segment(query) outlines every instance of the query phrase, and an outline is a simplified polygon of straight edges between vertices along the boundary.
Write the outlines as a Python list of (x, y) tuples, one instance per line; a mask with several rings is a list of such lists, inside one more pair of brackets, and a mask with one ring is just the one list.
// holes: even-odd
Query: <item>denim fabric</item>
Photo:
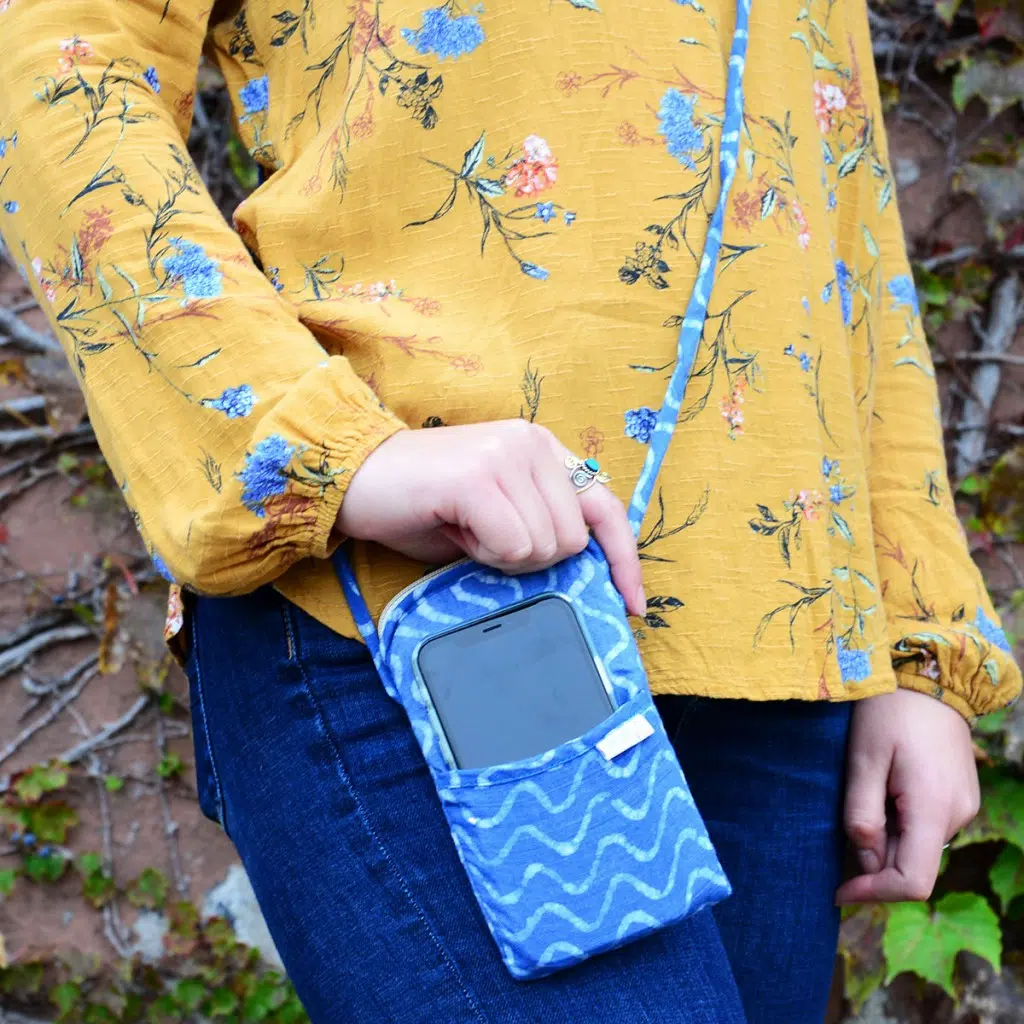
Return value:
[(827, 995), (838, 924), (831, 898), (839, 873), (839, 799), (849, 708), (839, 705), (728, 703), (689, 698), (658, 699), (700, 808), (738, 893), (714, 909), (544, 979), (517, 983), (505, 970), (459, 861), (431, 778), (402, 708), (386, 694), (364, 646), (333, 633), (267, 587), (245, 597), (192, 599), (188, 666), (200, 807), (226, 829), (242, 858), (289, 974), (315, 1024), (489, 1024), (643, 1022), (654, 1024), (819, 1024)]
[[(386, 691), (403, 705), (441, 800), (456, 848), (505, 965), (521, 981), (552, 973), (691, 916), (728, 896), (731, 891), (652, 698), (641, 657), (603, 550), (592, 539), (585, 550), (546, 570), (510, 576), (468, 560), (445, 567), (395, 598), (375, 624), (341, 551), (335, 559), (343, 589)], [(607, 679), (613, 712), (586, 734), (530, 757), (473, 770), (455, 769), (446, 758), (416, 664), (420, 645), (460, 624), (466, 624), (543, 596), (557, 596), (568, 604)], [(651, 733), (615, 758), (604, 757), (598, 746), (615, 728), (645, 720)]]

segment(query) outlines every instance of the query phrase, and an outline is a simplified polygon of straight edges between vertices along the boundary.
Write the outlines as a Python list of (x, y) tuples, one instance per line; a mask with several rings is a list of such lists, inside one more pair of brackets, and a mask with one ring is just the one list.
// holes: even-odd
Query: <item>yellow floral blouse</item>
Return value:
[[(355, 469), (393, 431), (521, 416), (550, 427), (571, 450), (598, 459), (626, 500), (642, 466), (720, 185), (717, 165), (735, 8), (724, 0), (519, 0), (515, 3), (417, 0), (233, 0), (0, 0), (0, 231), (49, 316), (85, 392), (98, 438), (159, 570), (198, 592), (230, 595), (273, 581), (287, 597), (342, 633), (356, 635), (330, 563), (335, 515)], [(640, 535), (649, 613), (636, 624), (654, 691), (759, 699), (855, 699), (905, 686), (937, 696), (970, 718), (1009, 702), (1022, 681), (955, 514), (942, 449), (936, 387), (897, 210), (863, 0), (753, 0), (739, 156), (706, 322), (672, 446)], [(225, 225), (185, 150), (201, 53), (223, 69), (244, 143), (267, 173)], [(372, 544), (354, 551), (359, 579), (374, 610), (424, 569)]]

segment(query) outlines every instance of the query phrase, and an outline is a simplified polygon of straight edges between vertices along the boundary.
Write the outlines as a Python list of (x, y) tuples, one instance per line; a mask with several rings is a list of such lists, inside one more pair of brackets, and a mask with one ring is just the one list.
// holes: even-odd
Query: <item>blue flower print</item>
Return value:
[(822, 459), (822, 475), (827, 479), (831, 477), (832, 473), (839, 469), (839, 463), (837, 460), (833, 460), (826, 456)]
[(834, 211), (837, 207), (837, 198), (834, 190), (829, 190), (827, 197), (827, 211)]
[(835, 264), (836, 278), (836, 283), (839, 293), (843, 323), (847, 325), (851, 324), (853, 303), (850, 285), (851, 273), (843, 260), (836, 260)]
[(823, 140), (822, 144), (823, 150), (823, 160), (825, 165), (827, 166), (835, 164), (835, 158), (830, 146), (829, 146), (828, 142)]
[(279, 267), (267, 267), (265, 273), (275, 290), (279, 292), (283, 291), (284, 287), (283, 283), (279, 279)]
[(547, 280), (550, 276), (548, 270), (535, 264), (527, 262), (521, 262), (520, 267), (523, 273), (538, 280)]
[(829, 492), (830, 501), (834, 504), (840, 504), (844, 499), (845, 495), (842, 486), (837, 483), (831, 485)]
[(801, 305), (805, 312), (809, 315), (811, 311), (810, 307), (810, 303), (807, 297), (803, 296), (801, 299)]
[(223, 276), (216, 261), (207, 255), (202, 246), (179, 238), (170, 238), (168, 243), (177, 250), (177, 254), (163, 259), (163, 268), (169, 275), (181, 279), (186, 298), (190, 299), (207, 298), (214, 298), (220, 295)]
[(8, 144), (8, 140), (4, 137), (0, 135), (0, 160), (6, 157), (7, 148)]
[(793, 344), (789, 342), (785, 347), (783, 351), (785, 356), (791, 356), (795, 355), (795, 349)]
[(564, 222), (567, 226), (572, 224), (576, 220), (577, 216), (576, 212), (569, 211), (565, 211), (564, 216)]
[(296, 448), (279, 435), (272, 434), (260, 441), (252, 452), (246, 452), (244, 469), (234, 475), (244, 486), (241, 499), (247, 508), (261, 518), (266, 515), (264, 504), (272, 498), (285, 492), (287, 485), (285, 471), (295, 452)]
[(143, 76), (145, 81), (149, 84), (154, 93), (159, 94), (161, 89), (158, 73), (156, 67), (150, 66), (145, 71)]
[(538, 202), (536, 208), (535, 217), (542, 219), (545, 224), (555, 217), (553, 202)]
[(650, 441), (658, 418), (658, 412), (648, 407), (641, 407), (630, 410), (625, 413), (625, 435), (647, 445)]
[(176, 582), (168, 567), (160, 555), (155, 550), (150, 553), (150, 557), (154, 567), (160, 576), (168, 582), (172, 583)]
[(230, 419), (243, 418), (249, 415), (257, 399), (251, 387), (247, 383), (236, 387), (225, 389), (220, 396), (214, 399), (205, 399), (200, 403), (204, 406), (222, 411)]
[(980, 606), (977, 610), (973, 626), (983, 637), (999, 649), (1007, 653), (1011, 653), (1011, 647), (1004, 632), (993, 620), (989, 619)]
[(864, 650), (852, 650), (848, 648), (846, 639), (840, 637), (837, 642), (837, 656), (842, 682), (858, 682), (866, 679), (871, 675), (870, 653)]
[(821, 301), (826, 304), (830, 302), (834, 287), (834, 281), (831, 281), (824, 286), (821, 295)]
[(801, 368), (806, 372), (811, 370), (813, 362), (809, 354), (805, 352), (802, 352), (799, 357)]
[(475, 15), (461, 15), (453, 18), (451, 14), (451, 3), (423, 11), (421, 28), (415, 29), (402, 28), (400, 33), (404, 41), (415, 48), (419, 54), (434, 53), (441, 59), (451, 58), (455, 59), (474, 50), (484, 42), (485, 35)]
[(268, 79), (266, 75), (249, 81), (238, 93), (246, 114), (252, 115), (267, 110), (269, 103), (269, 92)]
[(658, 113), (659, 131), (665, 138), (668, 152), (689, 170), (695, 170), (696, 166), (689, 154), (693, 152), (699, 152), (703, 147), (703, 138), (701, 129), (694, 121), (695, 96), (687, 96), (675, 87), (670, 87), (663, 95)]
[(19, 208), (19, 204), (16, 201), (11, 200), (4, 202), (3, 207), (5, 212), (9, 214), (13, 214), (17, 212)]
[(891, 279), (888, 283), (887, 288), (893, 299), (892, 309), (897, 309), (905, 306), (910, 308), (916, 317), (920, 312), (917, 290), (912, 278), (908, 275), (901, 275)]

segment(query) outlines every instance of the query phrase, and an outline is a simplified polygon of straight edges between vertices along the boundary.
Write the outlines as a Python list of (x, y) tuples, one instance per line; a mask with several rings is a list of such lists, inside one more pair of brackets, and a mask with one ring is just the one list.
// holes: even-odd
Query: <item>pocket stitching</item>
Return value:
[(195, 687), (199, 713), (203, 724), (203, 741), (206, 754), (209, 760), (211, 775), (214, 786), (215, 808), (218, 824), (228, 835), (222, 787), (210, 736), (209, 722), (206, 711), (196, 619), (196, 612), (193, 608), (190, 620), (192, 647), (194, 657)]
[[(372, 825), (341, 758), (335, 735), (328, 725), (319, 700), (311, 688), (302, 657), (295, 657), (292, 662), (299, 672), (303, 688), (316, 716), (318, 727), (330, 747), (335, 768), (343, 784), (354, 803), (363, 826), (391, 870), (399, 886), (425, 928), (442, 960), (454, 976), (465, 999), (467, 1006), (481, 1024), (487, 1024), (487, 1019), (466, 983), (462, 973), (431, 925), (423, 909), (416, 900), (402, 873)], [(292, 634), (292, 607), (286, 603), (283, 610), (289, 634)]]

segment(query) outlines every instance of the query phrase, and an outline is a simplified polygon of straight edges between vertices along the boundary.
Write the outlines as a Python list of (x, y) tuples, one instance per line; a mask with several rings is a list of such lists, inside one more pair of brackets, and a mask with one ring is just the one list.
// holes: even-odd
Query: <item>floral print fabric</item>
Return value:
[[(331, 530), (349, 479), (372, 450), (395, 431), (518, 416), (547, 426), (580, 457), (596, 457), (627, 501), (648, 453), (716, 202), (733, 5), (685, 0), (561, 0), (540, 4), (418, 4), (409, 0), (248, 0), (212, 23), (209, 5), (185, 0), (127, 8), (115, 0), (10, 1), (0, 8), (0, 30), (20, 42), (0, 66), (0, 234), (46, 310), (86, 394), (97, 435), (157, 565), (177, 582), (208, 593), (244, 592), (267, 582), (338, 631), (357, 636), (327, 556), (340, 539)], [(736, 176), (725, 207), (721, 248), (680, 420), (639, 536), (650, 606), (636, 629), (654, 691), (759, 699), (854, 699), (906, 686), (935, 695), (969, 717), (1006, 704), (1020, 691), (1020, 675), (958, 525), (945, 472), (935, 382), (900, 227), (863, 2), (859, 0), (754, 0)], [(268, 175), (225, 225), (184, 149), (204, 43), (224, 71), (244, 142)], [(374, 612), (424, 568), (369, 544), (353, 552), (358, 578)]]

